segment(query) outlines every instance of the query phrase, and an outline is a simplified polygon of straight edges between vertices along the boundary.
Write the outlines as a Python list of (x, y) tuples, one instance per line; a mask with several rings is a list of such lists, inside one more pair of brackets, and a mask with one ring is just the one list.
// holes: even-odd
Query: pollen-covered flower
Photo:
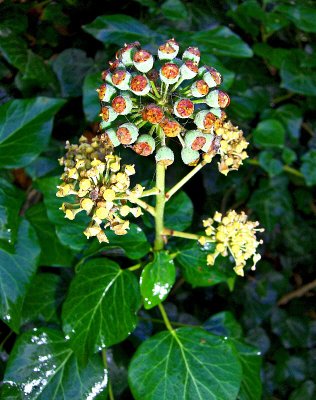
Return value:
[[(181, 154), (182, 160), (188, 165), (195, 165), (201, 154), (206, 153), (213, 156), (220, 152), (220, 144), (216, 138), (214, 132), (218, 126), (222, 127), (226, 116), (223, 109), (229, 105), (230, 100), (228, 94), (219, 89), (222, 79), (221, 75), (214, 67), (200, 65), (200, 50), (192, 45), (179, 54), (180, 47), (175, 39), (169, 39), (158, 47), (156, 55), (145, 49), (138, 42), (127, 44), (116, 53), (116, 59), (110, 62), (110, 68), (102, 73), (102, 77), (105, 82), (97, 89), (101, 105), (101, 112), (102, 120), (100, 128), (108, 137), (114, 146), (123, 145), (133, 149), (138, 155), (149, 156), (154, 153), (157, 162), (163, 162), (165, 166), (170, 165), (174, 160), (173, 145), (177, 138), (182, 149)], [(197, 132), (197, 138), (193, 137), (192, 131)], [(150, 135), (154, 141), (149, 140), (147, 136), (142, 135)]]
[[(215, 254), (208, 254), (207, 259), (208, 265), (214, 265), (216, 257), (220, 254), (227, 257), (229, 252), (234, 259), (236, 266), (233, 268), (237, 275), (244, 276), (244, 268), (248, 259), (252, 259), (253, 264), (251, 269), (254, 270), (257, 262), (261, 259), (260, 253), (256, 253), (257, 247), (262, 244), (262, 240), (257, 241), (256, 232), (262, 232), (263, 229), (258, 228), (259, 222), (248, 221), (247, 215), (243, 212), (239, 214), (234, 211), (230, 211), (224, 216), (218, 212), (214, 213), (214, 217), (203, 221), (205, 229), (206, 236), (211, 238), (216, 244)], [(205, 244), (205, 238), (201, 237), (200, 242), (201, 244)]]
[[(63, 197), (70, 196), (71, 202), (64, 202), (61, 208), (66, 218), (73, 220), (79, 212), (83, 211), (92, 219), (84, 232), (87, 238), (96, 236), (99, 242), (108, 242), (105, 231), (107, 227), (112, 230), (118, 235), (125, 235), (129, 227), (129, 221), (125, 218), (130, 212), (135, 218), (142, 214), (140, 207), (129, 206), (128, 200), (133, 203), (133, 199), (140, 197), (143, 192), (143, 188), (140, 184), (130, 189), (130, 176), (136, 173), (133, 165), (122, 166), (120, 157), (113, 154), (113, 147), (109, 138), (116, 135), (115, 130), (108, 130), (107, 135), (103, 134), (99, 137), (94, 137), (90, 143), (86, 137), (82, 136), (79, 141), (79, 145), (73, 145), (67, 142), (66, 146), (67, 152), (65, 156), (59, 160), (60, 165), (64, 166), (64, 172), (61, 177), (63, 182), (58, 187), (57, 197)], [(127, 129), (134, 141), (133, 130), (126, 123), (124, 127), (120, 127), (121, 130)], [(130, 137), (124, 133), (120, 138)]]

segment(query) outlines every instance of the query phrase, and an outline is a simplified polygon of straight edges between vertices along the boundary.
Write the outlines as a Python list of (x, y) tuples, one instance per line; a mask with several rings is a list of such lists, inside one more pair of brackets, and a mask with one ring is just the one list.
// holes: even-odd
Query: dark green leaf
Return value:
[(284, 148), (282, 152), (282, 158), (285, 164), (289, 165), (293, 163), (297, 159), (297, 155), (296, 155), (295, 151), (289, 148)]
[[(85, 52), (83, 50), (72, 48), (65, 50), (59, 54), (52, 64), (53, 69), (57, 76), (60, 84), (62, 97), (76, 97), (82, 95), (82, 84), (85, 76), (93, 64), (93, 60), (87, 57)], [(96, 96), (96, 104), (97, 102), (97, 98)]]
[(272, 177), (280, 174), (283, 170), (283, 165), (281, 161), (275, 158), (274, 154), (272, 152), (268, 151), (261, 151), (259, 155), (259, 163), (262, 168)]
[(45, 207), (43, 203), (39, 203), (28, 209), (26, 215), (28, 219), (37, 232), (41, 249), (41, 254), (39, 262), (40, 265), (53, 266), (71, 266), (71, 263), (74, 257), (72, 253), (64, 246), (60, 243), (55, 231), (55, 227), (48, 219)]
[(255, 54), (261, 57), (265, 60), (272, 66), (278, 69), (280, 69), (283, 62), (291, 53), (291, 50), (269, 46), (267, 43), (255, 43), (253, 47), (253, 50)]
[(70, 338), (72, 347), (81, 359), (86, 359), (92, 353), (103, 347), (112, 345), (122, 341), (135, 329), (137, 321), (136, 314), (140, 304), (139, 284), (132, 272), (121, 270), (118, 264), (105, 258), (88, 261), (82, 266), (71, 284), (67, 298), (64, 304), (62, 316), (64, 332)]
[(84, 80), (83, 87), (83, 106), (85, 117), (87, 121), (94, 121), (98, 120), (98, 116), (100, 112), (100, 106), (96, 90), (102, 82), (100, 74), (100, 71), (94, 72), (87, 75)]
[(281, 86), (282, 87), (291, 91), (297, 93), (309, 96), (316, 96), (316, 76), (315, 71), (305, 67), (305, 68), (301, 66), (302, 56), (294, 54), (292, 56), (288, 57), (283, 60), (280, 72), (281, 78), (282, 79)]
[(54, 322), (59, 323), (58, 309), (65, 297), (65, 290), (62, 284), (62, 279), (57, 275), (50, 273), (40, 273), (35, 276), (28, 291), (23, 304), (22, 317), (23, 323), (38, 321)]
[(190, 226), (192, 221), (193, 213), (193, 205), (191, 200), (185, 192), (181, 191), (173, 196), (166, 204), (165, 211), (165, 225), (169, 228), (176, 230), (184, 230)]
[(173, 261), (167, 252), (154, 252), (154, 260), (146, 265), (142, 272), (140, 280), (140, 289), (144, 302), (145, 309), (149, 309), (159, 304), (165, 300), (173, 286), (175, 279), (176, 273)]
[(45, 156), (41, 157), (41, 156), (37, 158), (31, 163), (25, 169), (28, 175), (34, 180), (41, 177), (45, 176), (49, 173), (56, 169), (59, 169), (59, 166), (57, 158), (56, 159), (51, 157), (50, 158)]
[(38, 97), (33, 99), (15, 100), (6, 103), (0, 107), (0, 123), (1, 127), (0, 134), (0, 167), (13, 168), (25, 166), (35, 159), (44, 149), (48, 144), (53, 124), (53, 118), (56, 113), (65, 102), (59, 99), (53, 99), (42, 97)]
[(5, 244), (9, 247), (15, 243), (16, 238), (18, 229), (19, 219), (19, 212), (25, 197), (23, 192), (18, 189), (7, 181), (6, 179), (0, 178), (0, 246)]
[(166, 0), (161, 6), (161, 10), (164, 16), (168, 19), (177, 21), (182, 20), (188, 16), (187, 10), (185, 6), (182, 1), (178, 0)]
[(207, 266), (207, 253), (214, 253), (215, 247), (212, 243), (208, 243), (203, 247), (195, 242), (191, 242), (183, 246), (179, 247), (179, 253), (175, 259), (179, 263), (184, 279), (194, 287), (203, 287), (212, 286), (219, 283), (228, 281), (235, 276), (231, 266), (227, 258), (226, 259), (220, 256), (217, 258), (214, 266)]
[(199, 328), (181, 328), (171, 332), (161, 332), (142, 343), (135, 353), (129, 368), (129, 381), (132, 392), (136, 400), (176, 400), (185, 399), (214, 400), (218, 399), (227, 400), (235, 400), (239, 390), (241, 378), (241, 367), (233, 349), (226, 341)]
[(82, 26), (84, 30), (106, 45), (113, 43), (119, 46), (123, 46), (124, 43), (139, 41), (143, 44), (151, 42), (158, 39), (158, 34), (139, 21), (127, 15), (119, 14), (114, 15), (108, 15), (98, 16), (92, 23)]
[(203, 324), (204, 329), (216, 335), (221, 336), (237, 339), (241, 338), (242, 334), (242, 328), (236, 320), (232, 313), (228, 311), (224, 311), (216, 314), (206, 320)]
[(300, 29), (307, 32), (316, 32), (316, 27), (315, 23), (316, 17), (316, 11), (314, 7), (311, 7), (304, 4), (300, 4), (299, 2), (292, 4), (285, 4), (277, 5), (275, 11), (285, 15), (290, 20)]
[(190, 35), (190, 40), (200, 47), (202, 51), (209, 52), (212, 54), (224, 56), (236, 57), (240, 58), (245, 57), (250, 57), (254, 54), (251, 49), (238, 35), (233, 32), (228, 28), (223, 26), (218, 26), (212, 29), (196, 32)]
[(16, 241), (14, 252), (10, 253), (4, 250), (0, 249), (0, 285), (1, 289), (0, 294), (0, 311), (1, 317), (9, 327), (17, 333), (20, 326), (21, 312), (23, 301), (37, 267), (37, 261), (39, 256), (40, 250), (34, 230), (26, 220), (22, 220), (19, 227), (17, 240)]
[(254, 142), (256, 145), (266, 147), (282, 147), (284, 143), (285, 137), (285, 131), (282, 125), (278, 120), (272, 119), (268, 119), (260, 122), (257, 126), (253, 132)]
[(300, 169), (306, 181), (306, 185), (311, 186), (316, 185), (316, 150), (311, 150), (309, 151), (303, 155), (302, 160), (303, 161), (302, 165)]
[(13, 349), (5, 374), (3, 390), (6, 396), (19, 394), (19, 397), (13, 397), (34, 400), (57, 400), (61, 399), (65, 400), (84, 399), (100, 399), (104, 398), (108, 378), (107, 373), (102, 364), (101, 358), (97, 355), (90, 357), (87, 365), (83, 366), (79, 365), (72, 351), (68, 346), (61, 332), (47, 328), (42, 328), (24, 333), (18, 340)]
[(250, 34), (255, 37), (259, 34), (260, 22), (257, 21), (263, 21), (265, 17), (265, 12), (260, 6), (257, 1), (251, 0), (247, 0), (240, 4), (238, 7), (231, 10), (227, 13), (244, 31)]
[(27, 62), (27, 47), (25, 41), (20, 37), (13, 33), (11, 29), (6, 28), (2, 29), (0, 28), (0, 49), (2, 55), (8, 63), (12, 65), (18, 69), (23, 71)]
[(311, 400), (315, 399), (316, 393), (316, 386), (314, 382), (310, 380), (305, 382), (293, 392), (291, 394), (289, 398), (289, 400), (303, 400), (301, 399), (307, 400)]

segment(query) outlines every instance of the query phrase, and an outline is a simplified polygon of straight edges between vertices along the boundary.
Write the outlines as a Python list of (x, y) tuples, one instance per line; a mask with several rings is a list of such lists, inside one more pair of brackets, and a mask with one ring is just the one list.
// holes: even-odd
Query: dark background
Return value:
[[(242, 326), (246, 340), (259, 348), (264, 357), (262, 367), (263, 397), (268, 399), (313, 399), (316, 395), (316, 387), (313, 380), (316, 375), (316, 321), (315, 304), (316, 208), (315, 195), (316, 173), (315, 99), (316, 93), (316, 9), (314, 1), (211, 1), (149, 0), (127, 1), (64, 1), (5, 1), (0, 3), (0, 46), (2, 55), (0, 59), (0, 100), (2, 104), (14, 99), (42, 96), (65, 99), (65, 103), (55, 116), (51, 142), (38, 158), (24, 168), (16, 169), (5, 166), (0, 175), (28, 194), (28, 206), (42, 200), (32, 191), (38, 178), (58, 174), (57, 158), (62, 155), (65, 139), (74, 140), (84, 131), (92, 135), (97, 132), (99, 106), (95, 91), (100, 81), (100, 74), (122, 43), (140, 40), (150, 50), (167, 38), (175, 37), (183, 49), (190, 45), (201, 48), (203, 62), (216, 67), (224, 77), (224, 89), (231, 95), (231, 104), (227, 112), (231, 120), (243, 129), (250, 144), (248, 151), (250, 156), (238, 172), (230, 172), (226, 178), (219, 174), (215, 165), (208, 166), (184, 187), (194, 205), (194, 231), (201, 228), (201, 219), (213, 214), (215, 210), (245, 210), (253, 220), (258, 220), (265, 229), (263, 245), (260, 249), (263, 257), (255, 273), (247, 273), (245, 278), (237, 278), (232, 292), (224, 282), (215, 286), (194, 288), (181, 278), (168, 300), (167, 308), (174, 318), (191, 323), (202, 321), (211, 314), (225, 310), (231, 311)], [(1, 329), (3, 369), (15, 339), (14, 333), (5, 341), (8, 331), (4, 324)], [(141, 159), (138, 178), (153, 182), (153, 160)], [(168, 186), (189, 171), (180, 161), (169, 169)], [(282, 298), (299, 288), (303, 289), (296, 298)], [(134, 163), (135, 157), (131, 151), (119, 150)], [(98, 22), (92, 23), (98, 16), (106, 16)], [(120, 398), (130, 398), (127, 390)], [(309, 291), (303, 288), (312, 281)], [(122, 347), (128, 356), (131, 349)]]

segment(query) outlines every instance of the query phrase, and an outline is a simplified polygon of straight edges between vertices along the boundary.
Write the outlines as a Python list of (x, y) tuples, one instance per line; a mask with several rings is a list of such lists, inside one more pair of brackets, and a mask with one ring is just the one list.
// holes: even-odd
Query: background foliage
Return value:
[[(76, 327), (71, 302), (79, 303), (85, 292), (85, 283), (93, 278), (103, 283), (115, 278), (117, 287), (128, 288), (118, 304), (109, 303), (110, 307), (121, 309), (128, 306), (136, 280), (128, 270), (117, 277), (118, 264), (128, 268), (148, 252), (152, 222), (145, 218), (141, 233), (134, 225), (127, 237), (110, 239), (111, 245), (88, 244), (81, 232), (80, 219), (73, 224), (63, 218), (55, 193), (60, 171), (57, 159), (62, 155), (65, 139), (76, 139), (84, 130), (88, 136), (96, 133), (99, 108), (95, 89), (100, 83), (100, 73), (120, 45), (137, 39), (150, 50), (164, 39), (174, 37), (184, 46), (198, 46), (203, 52), (202, 61), (217, 68), (225, 78), (224, 87), (231, 94), (230, 118), (242, 128), (251, 144), (251, 157), (237, 173), (230, 173), (227, 178), (218, 174), (215, 166), (208, 167), (168, 204), (165, 223), (175, 229), (200, 228), (201, 218), (211, 215), (217, 209), (224, 211), (233, 208), (247, 211), (252, 219), (258, 219), (265, 228), (263, 258), (256, 272), (236, 280), (222, 259), (214, 269), (205, 266), (205, 256), (195, 244), (173, 241), (179, 253), (175, 260), (177, 271), (176, 283), (167, 299), (166, 308), (171, 320), (180, 326), (201, 324), (212, 333), (228, 337), (239, 349), (245, 378), (239, 399), (261, 399), (260, 383), (253, 378), (252, 372), (260, 367), (259, 350), (262, 355), (261, 379), (263, 383), (263, 399), (314, 399), (316, 395), (315, 370), (316, 313), (312, 306), (316, 295), (311, 291), (289, 301), (280, 301), (285, 294), (313, 281), (316, 231), (315, 215), (316, 155), (315, 117), (316, 99), (316, 9), (312, 1), (227, 1), (221, 2), (168, 0), (164, 1), (142, 0), (122, 2), (64, 0), (58, 1), (5, 1), (1, 3), (0, 36), (0, 125), (0, 225), (1, 347), (0, 374), (18, 384), (29, 380), (29, 366), (55, 372), (40, 398), (68, 398), (75, 387), (78, 398), (96, 385), (105, 386), (101, 358), (96, 354), (85, 367), (77, 366), (77, 375), (69, 375), (78, 361), (71, 350), (63, 343), (60, 329), (62, 304), (69, 293), (62, 312), (71, 336)], [(107, 337), (112, 345), (123, 339), (137, 325), (136, 330), (122, 344), (113, 346), (108, 354), (108, 366), (117, 398), (128, 399), (127, 368), (130, 358), (140, 343), (163, 328), (159, 313), (147, 305), (137, 318), (131, 314), (117, 329), (117, 337)], [(85, 358), (84, 350), (103, 345), (101, 336), (87, 341), (88, 329), (95, 330), (102, 316), (97, 313), (96, 319), (87, 322), (78, 343)], [(150, 183), (153, 179), (152, 160), (141, 160), (137, 178)], [(180, 163), (170, 168), (169, 187), (189, 169)], [(100, 258), (83, 261), (96, 255), (111, 257), (110, 269), (102, 271)], [(130, 378), (130, 386), (142, 367), (136, 353)], [(4, 398), (21, 398), (5, 385), (2, 389)], [(184, 346), (188, 337), (187, 326), (179, 330)], [(48, 361), (37, 362), (46, 354), (53, 354), (55, 365)], [(140, 398), (147, 398), (139, 387), (132, 390)], [(150, 340), (173, 340), (161, 334)], [(120, 150), (133, 161), (135, 155), (127, 150)], [(174, 279), (174, 271), (169, 271), (171, 285)], [(153, 344), (147, 341), (148, 355)], [(149, 288), (141, 287), (142, 295)], [(73, 280), (76, 269), (79, 273)]]

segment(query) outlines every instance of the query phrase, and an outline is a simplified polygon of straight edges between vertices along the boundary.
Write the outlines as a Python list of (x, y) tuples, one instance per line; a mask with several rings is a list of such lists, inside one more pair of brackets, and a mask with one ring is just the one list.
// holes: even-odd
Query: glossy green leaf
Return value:
[(192, 221), (193, 213), (193, 205), (191, 200), (185, 192), (182, 191), (177, 193), (166, 203), (165, 210), (165, 226), (172, 229), (177, 230), (184, 230), (190, 226)]
[(0, 248), (0, 285), (1, 289), (0, 294), (0, 317), (13, 331), (18, 332), (20, 326), (21, 312), (23, 302), (27, 291), (30, 285), (32, 278), (36, 272), (37, 262), (40, 252), (40, 250), (34, 230), (26, 220), (22, 220), (19, 227), (17, 238), (13, 254)]
[(227, 56), (240, 58), (245, 57), (251, 57), (253, 53), (250, 47), (236, 34), (228, 28), (223, 26), (218, 26), (214, 28), (207, 30), (203, 30), (194, 33), (190, 36), (191, 42), (193, 42), (203, 51), (209, 52), (212, 54), (223, 56)]
[(62, 97), (76, 97), (82, 95), (82, 87), (83, 81), (90, 68), (93, 66), (93, 60), (87, 57), (86, 53), (82, 50), (74, 48), (70, 48), (65, 50), (59, 54), (52, 64), (52, 68), (56, 74), (60, 84)]
[(223, 78), (223, 83), (222, 81), (221, 87), (225, 90), (227, 90), (231, 87), (234, 82), (235, 78), (235, 73), (231, 70), (227, 68), (223, 65), (219, 59), (212, 54), (203, 52), (201, 55), (201, 61), (202, 63), (213, 67), (217, 69), (221, 74)]
[(272, 66), (278, 69), (280, 69), (283, 62), (287, 57), (289, 57), (291, 50), (269, 46), (267, 43), (258, 42), (253, 45), (253, 50), (255, 54), (261, 57), (265, 60)]
[(85, 117), (87, 121), (95, 121), (99, 120), (100, 106), (96, 90), (100, 85), (102, 83), (100, 71), (87, 74), (84, 80), (83, 85), (83, 106)]
[(303, 162), (300, 169), (304, 176), (306, 182), (308, 186), (311, 186), (316, 185), (316, 150), (311, 150), (309, 151), (303, 155), (302, 160)]
[(15, 243), (16, 238), (18, 229), (19, 219), (19, 213), (23, 202), (25, 197), (23, 192), (16, 187), (9, 183), (6, 179), (0, 178), (0, 248), (5, 244), (9, 247)]
[(209, 243), (202, 247), (202, 246), (195, 242), (190, 242), (182, 246), (178, 247), (179, 254), (177, 255), (176, 260), (179, 265), (184, 278), (184, 279), (194, 287), (203, 287), (212, 286), (222, 282), (228, 282), (230, 279), (235, 278), (235, 274), (232, 269), (232, 267), (228, 259), (220, 256), (217, 258), (214, 266), (207, 266), (207, 253), (214, 253), (215, 247), (212, 243)]
[(64, 332), (70, 339), (72, 347), (81, 359), (85, 359), (100, 348), (121, 342), (135, 329), (137, 321), (136, 314), (140, 304), (139, 285), (133, 273), (127, 270), (123, 270), (114, 262), (105, 258), (100, 258), (89, 261), (82, 266), (70, 285), (69, 292), (63, 307), (62, 315)]
[(46, 209), (44, 203), (38, 203), (27, 210), (26, 216), (37, 232), (41, 249), (41, 253), (39, 261), (39, 264), (45, 266), (71, 266), (74, 256), (68, 248), (61, 244), (56, 234), (54, 225), (48, 220)]
[(279, 159), (275, 158), (275, 156), (272, 152), (268, 151), (261, 151), (258, 158), (260, 166), (272, 177), (280, 174), (283, 170), (283, 165), (281, 161)]
[(161, 6), (161, 10), (166, 19), (177, 21), (182, 20), (188, 17), (188, 13), (186, 8), (183, 2), (179, 0), (165, 0)]
[(203, 324), (204, 329), (216, 335), (221, 336), (237, 339), (241, 338), (242, 334), (242, 329), (240, 325), (236, 320), (233, 314), (229, 311), (226, 311), (215, 314), (206, 320)]
[(300, 29), (307, 32), (316, 32), (316, 26), (315, 22), (316, 18), (316, 11), (314, 7), (308, 6), (307, 4), (296, 2), (298, 3), (284, 4), (278, 4), (275, 10), (279, 13), (285, 14), (287, 18), (291, 21)]
[(119, 46), (123, 46), (126, 43), (137, 41), (140, 41), (143, 45), (156, 39), (158, 35), (138, 20), (127, 15), (119, 14), (114, 15), (108, 15), (98, 16), (92, 23), (82, 26), (84, 30), (106, 45), (113, 43)]
[(283, 60), (280, 72), (282, 82), (280, 86), (290, 91), (308, 96), (316, 96), (316, 76), (315, 71), (308, 67), (301, 66), (301, 62), (304, 57), (304, 53), (302, 54), (293, 54), (289, 57)]
[(160, 251), (154, 253), (154, 259), (143, 268), (140, 280), (140, 289), (144, 302), (145, 309), (150, 309), (164, 301), (168, 295), (175, 281), (176, 273), (174, 263), (168, 253)]
[(147, 239), (145, 234), (142, 229), (135, 224), (131, 224), (127, 234), (121, 236), (115, 235), (114, 231), (108, 230), (106, 233), (109, 240), (108, 244), (104, 243), (100, 244), (99, 242), (95, 240), (91, 244), (84, 252), (84, 257), (88, 257), (102, 252), (106, 252), (112, 249), (118, 248), (122, 250), (125, 256), (131, 259), (140, 259), (148, 253), (150, 249), (150, 244)]
[(24, 70), (25, 66), (27, 62), (27, 49), (26, 42), (17, 35), (10, 29), (6, 28), (2, 29), (0, 28), (0, 49), (2, 55), (8, 63), (21, 70)]
[(282, 158), (285, 164), (289, 165), (293, 163), (297, 159), (297, 155), (296, 155), (295, 151), (289, 148), (284, 148), (282, 152)]
[(268, 119), (260, 122), (257, 126), (253, 132), (254, 143), (259, 146), (268, 147), (282, 147), (284, 143), (285, 137), (285, 132), (284, 128), (281, 123), (277, 120), (273, 119)]
[(49, 273), (40, 273), (34, 276), (24, 301), (22, 312), (22, 320), (24, 325), (26, 322), (42, 321), (59, 323), (59, 311), (58, 309), (63, 301), (66, 293), (61, 277), (55, 274)]
[(161, 332), (142, 343), (135, 353), (129, 368), (129, 381), (132, 392), (136, 400), (176, 400), (184, 399), (215, 400), (219, 399), (226, 400), (235, 400), (239, 390), (241, 378), (241, 368), (235, 352), (227, 342), (199, 328), (181, 328), (171, 332)]
[(33, 99), (13, 100), (4, 104), (0, 108), (0, 167), (15, 168), (25, 166), (35, 159), (45, 148), (49, 141), (53, 123), (53, 118), (56, 113), (64, 103), (63, 100), (38, 97)]
[(258, 35), (260, 31), (260, 24), (265, 18), (265, 12), (260, 6), (257, 1), (251, 0), (246, 0), (239, 5), (235, 8), (231, 9), (227, 14), (246, 32), (254, 37)]
[(33, 400), (50, 400), (97, 399), (105, 398), (105, 393), (108, 379), (107, 372), (103, 367), (101, 357), (97, 355), (90, 357), (87, 365), (83, 366), (79, 365), (75, 356), (60, 331), (47, 328), (34, 329), (25, 333), (19, 337), (14, 347), (5, 373), (3, 391), (5, 398), (9, 398), (11, 394), (17, 398)]

